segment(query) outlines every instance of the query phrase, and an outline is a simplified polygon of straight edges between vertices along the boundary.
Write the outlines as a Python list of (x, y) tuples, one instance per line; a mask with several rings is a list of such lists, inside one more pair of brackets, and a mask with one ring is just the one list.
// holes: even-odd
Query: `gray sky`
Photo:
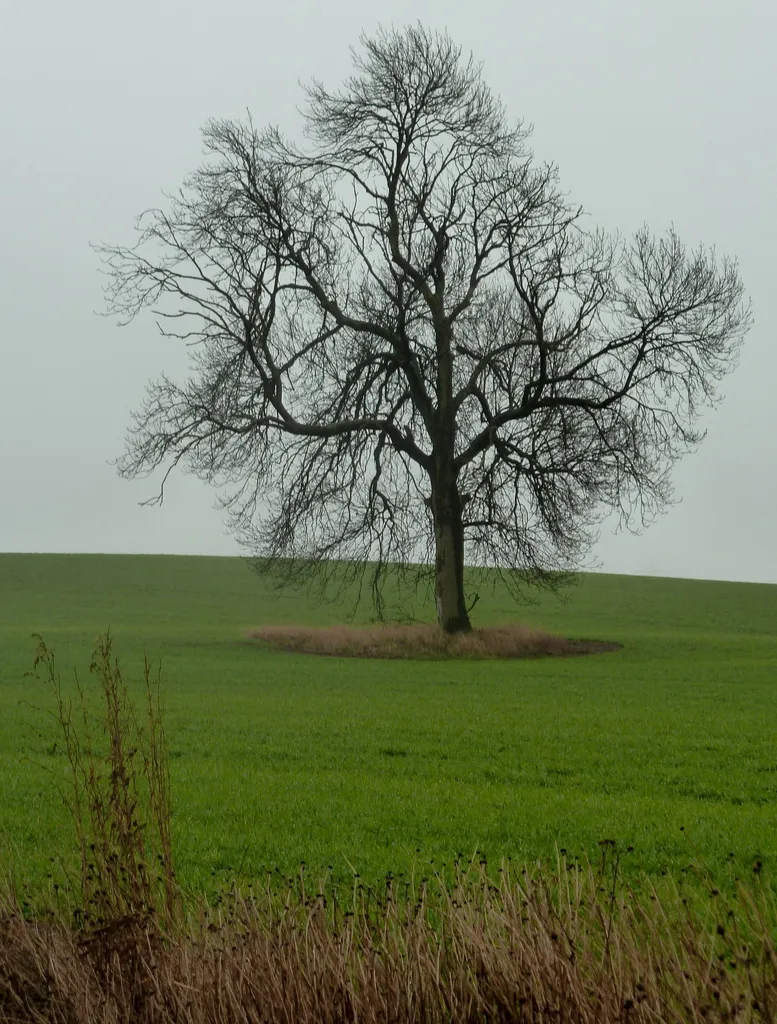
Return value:
[(777, 582), (777, 404), (774, 399), (777, 358), (772, 326), (777, 218), (777, 74), (774, 57), (777, 10), (773, 0), (549, 0), (543, 3), (442, 4), (437, 0), (330, 0), (325, 4), (286, 0), (274, 7), (251, 0), (136, 0), (128, 5), (102, 0), (28, 0), (6, 6), (0, 25), (0, 551), (92, 551), (236, 554), (206, 485), (175, 476), (161, 510), (138, 507), (154, 484), (121, 481), (107, 461), (120, 454), (130, 410), (140, 402), (145, 381), (163, 371), (184, 373), (186, 357), (169, 341), (161, 341), (150, 317), (122, 331), (93, 313), (102, 307), (101, 282), (89, 241), (130, 242), (134, 216), (177, 185), (201, 161), (200, 126), (211, 116), (242, 117), (248, 107), (257, 123), (272, 122), (294, 135), (298, 126), (299, 80), (317, 76), (333, 87), (349, 72), (349, 48), (363, 30), (418, 20), (448, 32), (485, 64), (485, 78), (513, 115), (533, 123), (536, 155), (559, 163), (563, 185), (602, 227), (630, 232), (645, 222), (658, 232), (673, 223), (687, 245), (703, 242), (738, 257), (756, 319), (737, 372), (725, 382), (726, 401), (707, 419), (709, 434), (699, 453), (684, 460), (674, 477), (680, 503), (640, 538), (614, 534), (606, 524), (595, 554), (605, 571)]

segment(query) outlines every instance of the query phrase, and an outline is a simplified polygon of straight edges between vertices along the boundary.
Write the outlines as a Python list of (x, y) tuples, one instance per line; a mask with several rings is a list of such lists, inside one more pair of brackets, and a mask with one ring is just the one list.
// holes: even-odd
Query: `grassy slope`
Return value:
[(733, 852), (732, 872), (746, 872), (757, 855), (768, 865), (777, 857), (777, 705), (777, 586), (588, 575), (564, 604), (551, 597), (516, 613), (504, 598), (484, 596), (476, 609), (481, 622), (519, 617), (574, 637), (620, 640), (623, 652), (586, 658), (516, 662), (404, 663), (327, 659), (269, 653), (240, 641), (246, 628), (269, 622), (328, 622), (343, 613), (305, 599), (270, 595), (239, 560), (170, 557), (2, 555), (0, 559), (0, 845), (37, 885), (45, 874), (48, 856), (66, 854), (70, 835), (45, 767), (65, 771), (53, 724), (26, 704), (51, 707), (44, 689), (22, 675), (32, 662), (32, 632), (40, 632), (56, 650), (64, 676), (76, 665), (85, 670), (95, 634), (110, 627), (127, 674), (136, 673), (144, 650), (163, 661), (180, 873), (190, 884), (207, 885), (212, 872), (258, 872), (264, 865), (292, 873), (302, 860), (315, 875), (331, 863), (337, 876), (347, 874), (349, 863), (374, 881), (390, 870), (425, 872), (456, 854), (484, 850), (490, 858), (550, 855), (558, 844), (573, 853), (594, 850), (602, 837), (634, 845), (633, 865), (653, 873), (680, 870), (696, 855), (721, 873)]

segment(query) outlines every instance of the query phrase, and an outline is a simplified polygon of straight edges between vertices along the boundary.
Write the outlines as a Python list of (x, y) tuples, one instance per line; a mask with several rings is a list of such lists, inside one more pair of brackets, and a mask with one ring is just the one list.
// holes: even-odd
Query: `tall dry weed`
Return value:
[(143, 721), (132, 701), (117, 658), (113, 655), (111, 634), (106, 633), (97, 641), (89, 668), (100, 710), (93, 710), (94, 701), (75, 673), (76, 700), (66, 697), (53, 652), (39, 636), (33, 670), (52, 690), (56, 719), (64, 742), (69, 768), (69, 783), (60, 791), (69, 810), (80, 858), (75, 913), (79, 927), (87, 930), (116, 929), (118, 922), (170, 927), (179, 909), (179, 896), (173, 863), (169, 770), (160, 696), (160, 669), (155, 674), (148, 659), (144, 659), (143, 674), (145, 701)]

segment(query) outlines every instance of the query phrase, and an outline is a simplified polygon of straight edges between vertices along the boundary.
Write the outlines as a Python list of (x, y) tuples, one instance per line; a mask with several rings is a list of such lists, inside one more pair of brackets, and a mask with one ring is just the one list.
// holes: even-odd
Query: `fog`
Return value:
[(484, 64), (484, 76), (514, 117), (533, 123), (535, 155), (558, 162), (563, 186), (589, 211), (592, 223), (629, 233), (645, 222), (657, 232), (673, 224), (689, 247), (702, 242), (737, 257), (756, 317), (738, 368), (724, 383), (725, 402), (704, 420), (709, 433), (699, 452), (681, 462), (674, 475), (678, 503), (642, 536), (615, 534), (607, 521), (593, 556), (602, 571), (776, 582), (777, 408), (773, 396), (777, 359), (771, 324), (777, 196), (777, 139), (773, 128), (777, 89), (773, 47), (777, 10), (773, 3), (743, 0), (736, 5), (696, 0), (589, 0), (510, 5), (484, 0), (475, 5), (396, 2), (389, 6), (336, 0), (323, 6), (289, 1), (275, 8), (239, 0), (118, 4), (42, 1), (6, 6), (1, 41), (0, 235), (0, 551), (237, 553), (207, 486), (180, 474), (172, 477), (161, 509), (138, 505), (156, 490), (156, 481), (122, 481), (111, 464), (148, 378), (186, 372), (186, 351), (160, 336), (150, 316), (121, 329), (101, 315), (103, 279), (89, 242), (131, 242), (134, 216), (175, 189), (201, 159), (200, 127), (212, 116), (242, 117), (249, 109), (257, 123), (272, 122), (293, 135), (299, 124), (300, 81), (315, 76), (334, 87), (349, 72), (349, 46), (379, 25), (416, 21), (445, 30)]

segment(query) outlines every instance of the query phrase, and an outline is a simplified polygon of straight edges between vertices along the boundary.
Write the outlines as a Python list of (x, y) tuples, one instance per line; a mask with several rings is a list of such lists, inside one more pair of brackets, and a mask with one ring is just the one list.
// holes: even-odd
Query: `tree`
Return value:
[(587, 227), (584, 214), (561, 193), (556, 166), (533, 161), (523, 124), (511, 125), (474, 64), (446, 37), (414, 27), (362, 38), (352, 75), (336, 93), (315, 81), (306, 91), (304, 146), (247, 122), (211, 121), (204, 130), (207, 159), (168, 204), (141, 217), (136, 247), (100, 246), (109, 273), (108, 308), (124, 323), (151, 306), (163, 333), (192, 343), (192, 375), (182, 385), (164, 377), (149, 387), (145, 403), (136, 415), (120, 470), (128, 476), (180, 464), (226, 489), (222, 502), (237, 534), (278, 571), (308, 574), (337, 562), (361, 571), (367, 564), (378, 603), (389, 564), (419, 563), (432, 574), (440, 626), (451, 633), (471, 628), (464, 587), (464, 563), (499, 567), (511, 585), (554, 580), (556, 571), (579, 566), (602, 516), (615, 509), (626, 523), (646, 523), (671, 499), (671, 465), (700, 442), (698, 414), (717, 399), (716, 385), (732, 367), (750, 321), (736, 264), (702, 248), (688, 252), (673, 230), (658, 239), (644, 229), (628, 242)]

